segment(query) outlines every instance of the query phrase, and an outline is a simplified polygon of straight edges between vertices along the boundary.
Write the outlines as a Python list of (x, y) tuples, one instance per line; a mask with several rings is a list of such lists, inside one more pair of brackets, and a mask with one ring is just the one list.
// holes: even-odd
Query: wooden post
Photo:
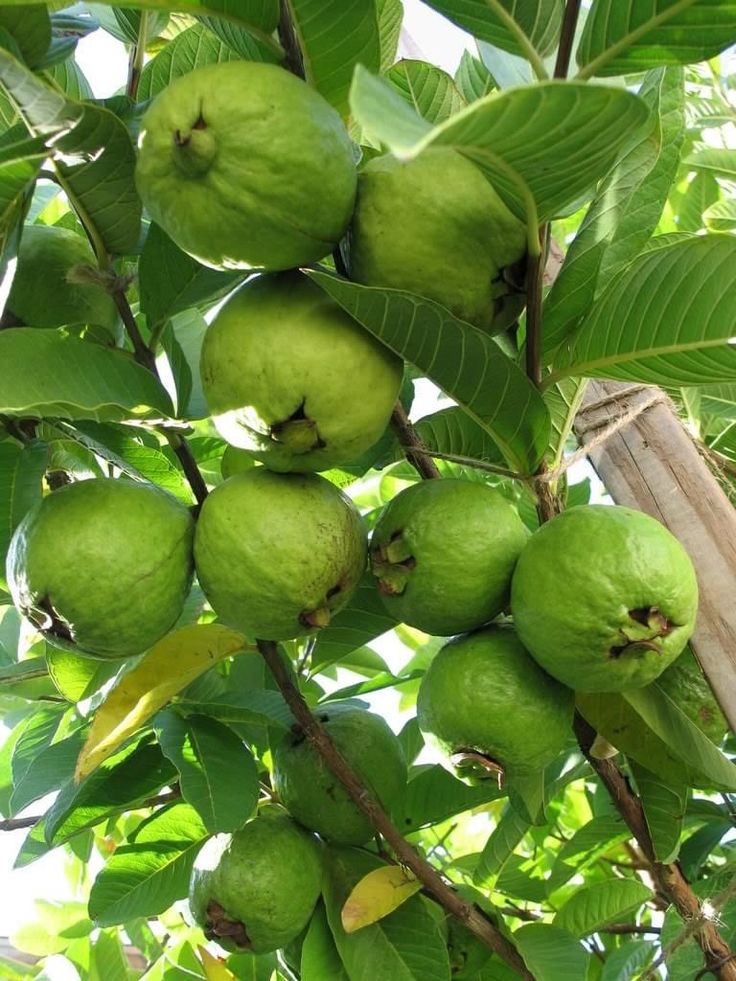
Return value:
[[(719, 485), (667, 399), (654, 404), (589, 453), (589, 459), (615, 502), (650, 514), (662, 522), (681, 541), (693, 561), (700, 585), (700, 604), (692, 647), (732, 728), (736, 731), (736, 510)], [(656, 389), (617, 382), (590, 381), (574, 428), (583, 447), (593, 442), (599, 429), (656, 393)]]

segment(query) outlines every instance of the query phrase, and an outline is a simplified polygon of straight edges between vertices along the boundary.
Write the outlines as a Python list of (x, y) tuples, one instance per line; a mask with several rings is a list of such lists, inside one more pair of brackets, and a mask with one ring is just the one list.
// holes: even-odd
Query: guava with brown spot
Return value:
[(470, 783), (491, 779), (499, 782), (539, 771), (559, 756), (570, 737), (574, 706), (573, 692), (546, 674), (524, 648), (513, 628), (507, 624), (490, 626), (454, 639), (444, 646), (432, 660), (421, 682), (417, 699), (417, 719), (426, 742), (437, 750), (444, 765), (458, 777)]
[(189, 904), (193, 918), (209, 940), (214, 940), (229, 952), (267, 953), (282, 947), (294, 940), (306, 926), (321, 892), (322, 878), (322, 862), (320, 846), (316, 838), (301, 828), (279, 808), (267, 807), (235, 833), (217, 835), (206, 843), (195, 860), (189, 884)]
[(511, 608), (520, 638), (541, 667), (560, 681), (581, 692), (607, 692), (642, 687), (653, 681), (678, 657), (693, 632), (698, 603), (698, 585), (692, 562), (680, 542), (660, 523), (646, 514), (621, 506), (589, 505), (574, 507), (545, 524), (531, 536), (520, 557), (512, 581)]
[(477, 628), (497, 616), (508, 603), (511, 579), (516, 562), (528, 538), (528, 533), (515, 508), (500, 492), (483, 483), (447, 478), (417, 483), (403, 490), (390, 501), (380, 515), (371, 539), (370, 554), (372, 568), (384, 604), (391, 615), (409, 625), (435, 635), (449, 635)]
[[(339, 844), (362, 845), (374, 835), (373, 825), (352, 800), (343, 786), (298, 725), (280, 739), (273, 747), (273, 785), (281, 801), (295, 819), (327, 840)], [(335, 703), (318, 710), (317, 717), (340, 752), (362, 782), (389, 813), (399, 801), (406, 785), (407, 773), (406, 761), (398, 739), (382, 718), (361, 708)]]
[(332, 616), (350, 600), (365, 570), (367, 554), (366, 532), (360, 514), (348, 497), (326, 479), (315, 474), (277, 474), (259, 466), (230, 477), (211, 492), (201, 508), (194, 539), (194, 558), (199, 582), (211, 606), (224, 623), (253, 637), (282, 641), (312, 633), (328, 624)]
[(204, 393), (216, 428), (229, 443), (246, 451), (273, 470), (306, 472), (324, 470), (353, 462), (376, 443), (386, 430), (403, 378), (403, 362), (369, 333), (302, 273), (295, 271), (252, 278), (228, 300), (207, 331), (201, 354), (200, 368)]

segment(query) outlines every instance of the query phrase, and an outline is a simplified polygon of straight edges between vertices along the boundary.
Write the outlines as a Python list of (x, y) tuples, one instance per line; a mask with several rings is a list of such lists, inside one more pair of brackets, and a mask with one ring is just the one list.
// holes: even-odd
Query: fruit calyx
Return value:
[(51, 602), (50, 597), (46, 595), (39, 600), (36, 606), (24, 608), (23, 612), (27, 619), (41, 632), (46, 635), (50, 634), (58, 639), (73, 642), (74, 640), (70, 626), (67, 621), (60, 617)]
[(396, 532), (388, 542), (380, 545), (371, 551), (371, 562), (373, 574), (378, 580), (379, 591), (385, 595), (400, 595), (406, 588), (412, 571), (416, 566), (416, 561), (409, 546), (403, 538), (401, 532)]
[(173, 133), (173, 159), (178, 168), (188, 177), (201, 177), (209, 171), (217, 153), (217, 143), (200, 110), (199, 116), (189, 128), (176, 129)]
[(460, 748), (451, 755), (450, 760), (454, 767), (480, 779), (496, 778), (499, 790), (503, 788), (506, 774), (503, 766), (491, 757), (472, 749)]
[(207, 940), (230, 939), (240, 949), (247, 950), (251, 949), (251, 942), (246, 931), (245, 925), (241, 922), (230, 919), (223, 908), (214, 900), (210, 900), (206, 909), (206, 919), (204, 931)]
[(283, 444), (294, 453), (299, 454), (308, 452), (314, 449), (324, 448), (326, 444), (321, 438), (315, 421), (307, 416), (305, 412), (305, 404), (303, 400), (300, 405), (287, 419), (273, 424), (270, 429), (270, 434), (273, 439)]
[(673, 623), (661, 612), (657, 606), (651, 606), (632, 609), (628, 611), (629, 622), (621, 628), (622, 644), (612, 646), (609, 650), (609, 656), (614, 659), (633, 653), (638, 650), (650, 650), (661, 653), (661, 645), (656, 642), (668, 636), (677, 625)]
[(300, 614), (299, 619), (304, 626), (321, 629), (329, 625), (334, 607), (339, 604), (338, 598), (342, 592), (343, 588), (342, 582), (339, 582), (329, 589), (325, 595), (323, 602), (312, 610), (304, 611)]

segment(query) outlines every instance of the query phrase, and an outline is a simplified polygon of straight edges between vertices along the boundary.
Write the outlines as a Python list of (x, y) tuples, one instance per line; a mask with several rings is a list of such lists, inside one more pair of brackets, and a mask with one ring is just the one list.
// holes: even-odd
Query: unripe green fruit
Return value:
[(691, 649), (687, 647), (683, 652), (657, 679), (657, 683), (676, 704), (679, 709), (713, 742), (719, 743), (730, 729), (716, 698)]
[(389, 502), (378, 521), (371, 540), (371, 561), (385, 607), (397, 619), (434, 635), (448, 635), (476, 628), (497, 616), (508, 602), (512, 572), (528, 537), (527, 530), (514, 508), (502, 494), (485, 484), (453, 479), (422, 481), (403, 490)]
[(511, 213), (477, 167), (460, 154), (448, 148), (429, 148), (407, 163), (390, 156), (374, 158), (361, 171), (358, 182), (358, 196), (348, 239), (348, 261), (351, 279), (367, 285), (405, 290), (438, 302), (457, 317), (486, 330), (501, 330), (514, 318), (503, 315), (509, 292), (501, 271), (521, 259), (526, 250), (526, 227)]
[(74, 282), (75, 266), (97, 266), (97, 261), (86, 239), (72, 230), (60, 226), (30, 225), (24, 227), (18, 252), (17, 265), (6, 307), (6, 315), (13, 318), (14, 323), (35, 327), (51, 328), (80, 324), (103, 327), (115, 334), (118, 324), (118, 312), (112, 297), (97, 285), (89, 282)]
[(697, 580), (690, 558), (678, 540), (656, 520), (638, 511), (616, 506), (590, 505), (573, 508), (554, 518), (531, 536), (520, 557), (513, 577), (511, 605), (519, 637), (540, 665), (560, 681), (581, 692), (619, 691), (643, 686), (654, 680), (677, 658), (693, 632), (698, 602)]
[(574, 705), (574, 694), (545, 673), (530, 656), (511, 627), (494, 625), (449, 641), (433, 659), (421, 682), (417, 702), (417, 719), (426, 741), (439, 750), (448, 769), (471, 780), (534, 772), (542, 769), (561, 753), (570, 736)]
[[(299, 727), (295, 727), (273, 747), (273, 783), (281, 801), (297, 821), (334, 843), (361, 845), (375, 834), (372, 824), (353, 802), (340, 782)], [(333, 704), (320, 709), (316, 716), (340, 752), (365, 786), (371, 791), (386, 810), (390, 810), (400, 799), (406, 784), (406, 762), (398, 739), (381, 717), (359, 708)]]
[(282, 640), (306, 635), (328, 624), (331, 617), (349, 601), (364, 572), (366, 561), (366, 535), (359, 512), (340, 490), (324, 478), (311, 474), (277, 474), (260, 467), (233, 476), (210, 493), (202, 506), (195, 533), (194, 554), (199, 582), (215, 612), (228, 625), (256, 638)]
[(219, 834), (207, 842), (195, 860), (189, 887), (189, 903), (194, 920), (204, 931), (208, 939), (215, 940), (228, 951), (248, 951), (257, 954), (273, 951), (293, 941), (306, 926), (321, 892), (322, 870), (320, 847), (316, 839), (300, 828), (280, 809), (268, 807), (231, 835)]
[(201, 357), (201, 373), (204, 392), (216, 427), (229, 443), (248, 450), (274, 471), (316, 471), (350, 463), (375, 444), (385, 430), (400, 389), (404, 363), (352, 319), (337, 304), (300, 272), (257, 277), (244, 285), (225, 305), (207, 331)]
[(300, 79), (278, 66), (246, 60), (206, 65), (173, 81), (155, 100), (143, 118), (135, 183), (150, 215), (185, 252), (214, 268), (259, 268), (278, 271), (312, 263), (333, 250), (349, 222), (355, 196), (356, 176), (350, 140), (340, 117), (322, 96)]
[(7, 579), (16, 606), (52, 643), (104, 658), (120, 658), (142, 653), (163, 637), (178, 619), (191, 584), (194, 522), (188, 509), (158, 487), (123, 480), (93, 479), (71, 484), (56, 490), (31, 509), (15, 531), (8, 551)]

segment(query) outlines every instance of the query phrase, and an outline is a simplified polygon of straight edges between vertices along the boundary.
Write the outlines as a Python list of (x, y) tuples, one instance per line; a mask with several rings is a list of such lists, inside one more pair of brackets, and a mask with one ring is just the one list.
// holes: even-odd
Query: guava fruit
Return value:
[(332, 251), (344, 233), (352, 212), (357, 181), (351, 143), (340, 117), (319, 93), (285, 69), (271, 64), (241, 60), (208, 65), (177, 78), (160, 93), (142, 119), (136, 175), (137, 188), (149, 214), (182, 249), (205, 264), (217, 268), (287, 269), (311, 263)]
[(389, 502), (379, 517), (371, 540), (370, 553), (373, 574), (377, 577), (380, 592), (387, 610), (398, 620), (434, 635), (448, 635), (476, 628), (497, 616), (508, 602), (512, 572), (528, 537), (528, 532), (512, 504), (498, 491), (484, 484), (450, 478), (420, 482), (403, 490)]
[[(273, 746), (273, 785), (282, 803), (298, 822), (331, 842), (356, 845), (364, 844), (375, 834), (372, 824), (353, 802), (342, 785), (298, 726), (294, 727)], [(390, 811), (400, 798), (406, 785), (407, 769), (403, 751), (397, 738), (382, 718), (361, 708), (334, 703), (320, 708), (317, 712), (318, 719), (348, 763), (385, 809)]]
[(570, 736), (574, 706), (574, 694), (543, 671), (525, 649), (513, 628), (505, 625), (492, 625), (449, 641), (432, 660), (421, 682), (417, 700), (417, 720), (428, 744), (438, 749), (447, 768), (464, 780), (520, 776), (541, 770), (561, 753)]
[(404, 364), (300, 272), (259, 276), (246, 283), (225, 305), (207, 331), (201, 354), (201, 373), (204, 392), (217, 429), (228, 442), (248, 450), (271, 469), (279, 471), (307, 471), (322, 470), (350, 462), (377, 442), (386, 428), (401, 385)]
[(346, 496), (327, 480), (315, 474), (277, 474), (260, 467), (234, 475), (212, 491), (204, 501), (197, 523), (194, 544), (194, 557), (199, 582), (213, 609), (226, 624), (251, 636), (280, 641), (306, 635), (328, 624), (330, 617), (348, 602), (360, 580), (366, 565), (366, 535), (359, 512)]
[(537, 662), (558, 680), (581, 692), (606, 692), (641, 687), (653, 681), (680, 653), (693, 632), (698, 602), (698, 586), (691, 560), (678, 540), (653, 517), (621, 506), (588, 505), (571, 508), (541, 527), (530, 538), (521, 555), (512, 580), (511, 608), (520, 638)]
[(681, 711), (713, 742), (720, 743), (729, 729), (728, 723), (703, 672), (690, 648), (686, 647), (682, 654), (658, 677), (657, 683), (676, 704)]
[(278, 808), (268, 807), (234, 833), (216, 835), (205, 844), (195, 860), (189, 885), (189, 903), (193, 918), (210, 940), (215, 940), (228, 951), (247, 951), (257, 954), (273, 951), (293, 941), (307, 925), (321, 892), (322, 864), (319, 842)]
[(18, 252), (16, 269), (5, 310), (4, 321), (16, 325), (51, 328), (80, 324), (100, 326), (115, 334), (118, 323), (117, 309), (111, 295), (92, 283), (74, 281), (75, 267), (82, 265), (98, 266), (90, 245), (84, 237), (67, 228), (35, 224), (24, 227)]
[(450, 148), (429, 148), (407, 163), (388, 155), (372, 159), (359, 173), (356, 207), (347, 240), (347, 259), (351, 279), (363, 284), (409, 291), (438, 302), (457, 317), (488, 331), (507, 327), (521, 307), (506, 318), (504, 306), (514, 299), (502, 271), (520, 260), (527, 250), (525, 225), (512, 214), (477, 167), (467, 159)]
[(142, 653), (163, 637), (178, 619), (191, 584), (193, 570), (192, 545), (194, 522), (188, 509), (159, 487), (124, 480), (99, 478), (69, 484), (53, 492), (31, 509), (19, 524), (10, 543), (7, 560), (7, 579), (16, 606), (52, 643), (102, 658), (121, 658)]

